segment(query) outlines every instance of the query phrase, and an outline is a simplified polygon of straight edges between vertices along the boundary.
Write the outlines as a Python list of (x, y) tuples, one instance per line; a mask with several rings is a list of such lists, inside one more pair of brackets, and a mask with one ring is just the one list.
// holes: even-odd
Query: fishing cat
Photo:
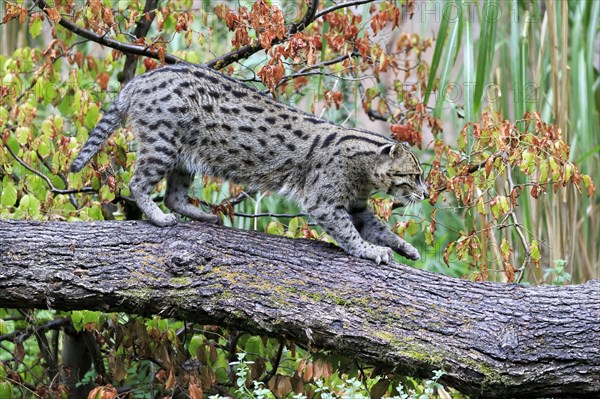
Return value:
[(312, 218), (351, 255), (387, 264), (392, 258), (392, 250), (410, 259), (419, 259), (419, 253), (415, 248), (390, 231), (368, 208), (367, 199), (375, 191), (389, 193), (400, 206), (422, 200), (428, 193), (419, 161), (408, 146), (372, 132), (338, 126), (280, 103), (222, 74), (204, 67), (180, 62), (137, 76), (124, 87), (94, 130), (71, 166), (71, 171), (78, 172), (100, 149), (111, 133), (127, 119), (135, 134), (138, 145), (135, 172), (130, 182), (130, 190), (137, 204), (153, 224), (166, 227), (176, 223), (175, 214), (164, 214), (149, 195), (160, 179), (168, 178), (164, 203), (171, 210), (197, 221), (218, 222), (217, 216), (203, 212), (188, 202), (187, 193), (196, 172), (219, 177), (260, 190), (279, 191), (299, 202)]

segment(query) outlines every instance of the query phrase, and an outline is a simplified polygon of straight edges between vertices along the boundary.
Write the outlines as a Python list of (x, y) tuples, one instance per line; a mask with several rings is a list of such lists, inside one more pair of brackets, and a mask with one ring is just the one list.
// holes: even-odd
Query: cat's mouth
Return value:
[(421, 194), (413, 192), (405, 196), (406, 195), (395, 196), (393, 199), (393, 208), (410, 206), (415, 204), (426, 199), (425, 195), (422, 192)]

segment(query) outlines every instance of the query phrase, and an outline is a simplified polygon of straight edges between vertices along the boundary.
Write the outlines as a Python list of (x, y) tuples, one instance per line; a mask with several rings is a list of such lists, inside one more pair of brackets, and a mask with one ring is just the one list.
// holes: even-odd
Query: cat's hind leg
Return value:
[(136, 162), (135, 172), (129, 184), (130, 191), (138, 206), (153, 224), (161, 227), (174, 225), (176, 222), (176, 217), (172, 214), (165, 214), (155, 203), (150, 195), (155, 186), (161, 181), (171, 167), (169, 163), (162, 158), (151, 156), (147, 156), (145, 151), (138, 151), (138, 158)]
[(220, 219), (218, 216), (204, 212), (189, 202), (187, 196), (189, 188), (193, 180), (194, 175), (186, 170), (176, 167), (170, 171), (167, 177), (167, 189), (164, 203), (169, 209), (193, 220), (212, 223), (219, 223)]

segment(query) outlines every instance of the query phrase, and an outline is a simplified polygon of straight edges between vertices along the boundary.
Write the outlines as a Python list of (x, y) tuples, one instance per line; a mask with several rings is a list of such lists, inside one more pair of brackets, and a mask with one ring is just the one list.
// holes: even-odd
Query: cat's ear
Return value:
[(400, 156), (408, 149), (409, 149), (408, 144), (404, 142), (405, 143), (398, 143), (394, 144), (389, 147), (388, 153), (391, 158), (396, 158)]

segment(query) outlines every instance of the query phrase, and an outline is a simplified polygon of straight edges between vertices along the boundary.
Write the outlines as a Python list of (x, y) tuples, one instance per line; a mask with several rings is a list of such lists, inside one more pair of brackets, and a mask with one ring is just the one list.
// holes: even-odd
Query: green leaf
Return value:
[(298, 230), (299, 222), (298, 218), (296, 217), (289, 221), (288, 228), (288, 233), (290, 233), (291, 237), (295, 237), (296, 234)]
[(411, 219), (408, 223), (407, 226), (406, 231), (410, 236), (414, 236), (418, 231), (419, 224), (415, 221)]
[(104, 220), (104, 216), (103, 216), (100, 204), (95, 204), (90, 208), (89, 208), (87, 213), (90, 218), (94, 220)]
[(501, 209), (503, 213), (508, 213), (510, 210), (510, 202), (507, 196), (500, 196), (499, 199)]
[(102, 185), (99, 192), (101, 200), (104, 202), (110, 202), (115, 199), (115, 194), (111, 191), (109, 186), (107, 185)]
[(498, 219), (501, 210), (499, 202), (497, 199), (497, 198), (491, 201), (490, 203), (490, 207), (492, 214), (495, 219)]
[(197, 356), (197, 351), (200, 346), (204, 343), (203, 336), (199, 335), (194, 335), (190, 340), (188, 347), (188, 351), (191, 356)]
[(248, 360), (254, 360), (260, 357), (263, 357), (265, 352), (264, 349), (264, 345), (261, 337), (257, 336), (252, 336), (247, 340), (245, 347), (245, 351), (248, 355)]
[(83, 328), (83, 322), (82, 324), (83, 316), (83, 312), (85, 311), (72, 311), (71, 314), (71, 318), (73, 325), (74, 329), (77, 331), (81, 331)]
[(7, 183), (5, 183), (2, 192), (0, 199), (0, 203), (4, 206), (12, 207), (16, 204), (17, 198), (17, 191), (13, 183), (10, 181)]
[(6, 144), (15, 154), (19, 155), (21, 148), (21, 146), (15, 137), (10, 136)]
[(482, 197), (481, 195), (477, 201), (477, 205), (476, 205), (478, 213), (482, 214), (480, 215), (485, 215), (485, 211), (483, 195)]
[(588, 175), (581, 175), (581, 178), (584, 183), (585, 188), (588, 189), (592, 183), (591, 177)]
[(536, 159), (535, 153), (529, 150), (525, 150), (522, 155), (522, 161), (520, 166), (520, 170), (524, 173), (528, 175), (529, 175), (534, 172), (535, 164), (535, 157)]
[(33, 39), (34, 38), (35, 38), (41, 34), (43, 25), (43, 20), (41, 19), (34, 19), (36, 20), (32, 20), (29, 26), (29, 31)]
[(63, 117), (59, 115), (55, 115), (54, 118), (54, 125), (57, 132), (62, 132), (64, 125), (64, 121)]
[[(82, 98), (83, 93), (81, 90), (77, 90), (72, 100), (73, 101), (68, 102), (70, 105), (71, 111), (73, 114), (77, 114), (81, 108)], [(64, 98), (67, 99), (67, 97)]]
[(434, 237), (434, 231), (431, 224), (426, 228), (425, 233), (425, 240), (427, 245), (433, 245)]
[(573, 166), (571, 163), (567, 163), (564, 167), (565, 173), (564, 178), (565, 182), (570, 181), (572, 174), (573, 170)]
[(555, 182), (559, 180), (560, 178), (560, 168), (554, 157), (550, 157), (549, 162), (550, 167), (552, 174), (552, 180)]
[(28, 143), (30, 136), (31, 130), (27, 127), (18, 127), (15, 132), (15, 136), (17, 141), (21, 144), (24, 145)]
[(503, 239), (500, 246), (501, 253), (505, 261), (508, 261), (509, 255), (510, 257), (511, 250), (510, 246), (508, 242), (504, 237)]
[(100, 315), (101, 317), (101, 312), (95, 311), (83, 311), (82, 313), (83, 317), (82, 320), (83, 326), (87, 325), (88, 324), (92, 324), (99, 325)]
[(45, 157), (49, 156), (51, 152), (51, 149), (50, 144), (48, 139), (44, 137), (42, 137), (39, 143), (38, 148), (37, 150), (40, 156)]
[(541, 253), (540, 251), (538, 242), (535, 240), (533, 240), (530, 245), (530, 255), (536, 265), (538, 265), (541, 258)]
[(95, 104), (91, 104), (89, 107), (85, 117), (85, 125), (88, 129), (92, 129), (96, 126), (99, 113), (99, 107)]
[(0, 319), (0, 335), (8, 334), (13, 332), (15, 327), (15, 322), (11, 320), (7, 321), (3, 319)]
[(283, 225), (279, 222), (275, 221), (269, 223), (266, 229), (267, 234), (279, 235), (283, 235), (284, 233), (284, 229)]
[(50, 119), (46, 119), (42, 122), (41, 127), (42, 134), (49, 137), (52, 137), (51, 136), (53, 132), (52, 127), (52, 123)]
[(25, 215), (35, 219), (35, 218), (39, 217), (40, 213), (40, 201), (34, 196), (27, 194), (23, 195), (19, 204), (18, 210), (21, 215)]
[(547, 181), (548, 177), (549, 167), (549, 163), (545, 159), (541, 159), (539, 165), (539, 179), (540, 183), (544, 183)]
[(8, 381), (4, 381), (0, 382), (0, 397), (2, 398), (9, 399), (13, 399), (14, 397), (14, 389), (12, 384)]

